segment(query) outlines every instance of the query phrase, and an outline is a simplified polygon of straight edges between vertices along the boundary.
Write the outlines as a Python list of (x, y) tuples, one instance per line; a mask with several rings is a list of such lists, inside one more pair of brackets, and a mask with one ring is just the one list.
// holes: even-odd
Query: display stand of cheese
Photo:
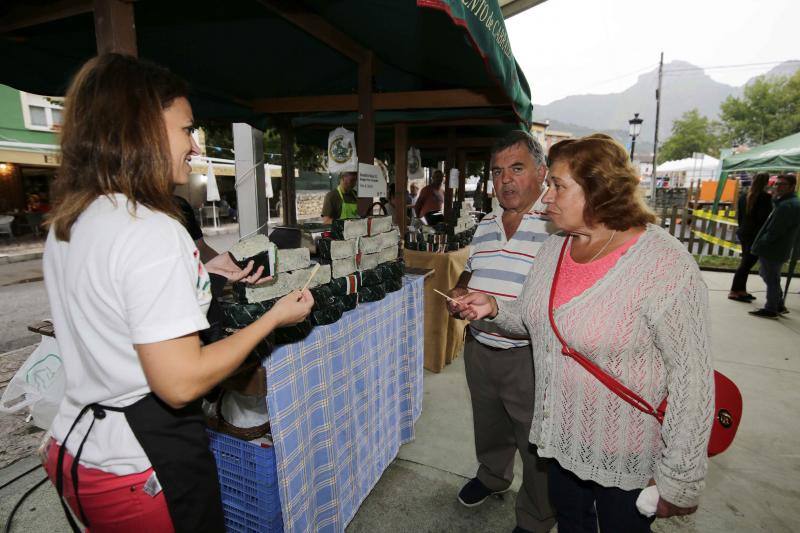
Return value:
[(408, 231), (405, 236), (405, 248), (415, 250), (441, 253), (460, 249), (470, 244), (477, 226), (472, 216), (466, 212), (462, 212), (461, 202), (456, 202), (454, 206), (449, 219), (442, 223), (432, 226), (422, 226), (419, 231)]

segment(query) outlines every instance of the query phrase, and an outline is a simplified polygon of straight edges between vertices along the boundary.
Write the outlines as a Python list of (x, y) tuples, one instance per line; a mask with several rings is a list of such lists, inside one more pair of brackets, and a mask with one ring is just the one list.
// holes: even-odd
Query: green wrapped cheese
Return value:
[(274, 341), (276, 345), (288, 344), (300, 341), (307, 337), (313, 328), (312, 323), (307, 318), (300, 323), (285, 327), (277, 328), (274, 333)]
[(331, 281), (327, 286), (331, 288), (333, 295), (337, 296), (344, 295), (355, 294), (362, 285), (362, 272), (356, 272), (347, 276), (333, 279)]
[(345, 295), (337, 296), (335, 297), (336, 303), (335, 305), (344, 313), (344, 312), (352, 310), (356, 308), (359, 300), (359, 296), (358, 291), (354, 293)]
[(323, 309), (319, 309), (313, 310), (309, 316), (309, 321), (314, 325), (326, 325), (334, 323), (340, 319), (343, 311), (337, 305), (332, 305)]
[(373, 302), (381, 300), (385, 297), (386, 293), (382, 283), (377, 285), (371, 286), (366, 286), (361, 288), (358, 293), (359, 297), (359, 302)]
[(402, 282), (392, 278), (384, 280), (383, 287), (386, 293), (394, 292), (400, 290), (402, 287)]

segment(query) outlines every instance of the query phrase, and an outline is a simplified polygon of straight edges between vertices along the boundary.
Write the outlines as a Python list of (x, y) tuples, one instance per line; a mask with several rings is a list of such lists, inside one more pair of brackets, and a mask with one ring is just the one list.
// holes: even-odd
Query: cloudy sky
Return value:
[(741, 85), (751, 77), (765, 72), (781, 61), (800, 59), (800, 0), (549, 0), (506, 21), (514, 53), (532, 88), (533, 101), (537, 104), (546, 104), (572, 94), (602, 94), (620, 92), (634, 83), (639, 74), (657, 68), (660, 52), (664, 51), (665, 61), (683, 60), (702, 67), (711, 67), (706, 72), (715, 80), (732, 85)]

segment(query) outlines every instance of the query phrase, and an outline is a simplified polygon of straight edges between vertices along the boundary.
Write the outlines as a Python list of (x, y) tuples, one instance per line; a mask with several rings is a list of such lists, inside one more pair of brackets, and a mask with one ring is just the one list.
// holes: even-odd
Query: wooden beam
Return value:
[(94, 17), (96, 41), (98, 54), (111, 53), (118, 53), (138, 57), (133, 3), (126, 0), (94, 0)]
[(460, 148), (457, 152), (457, 161), (456, 166), (459, 171), (459, 181), (457, 195), (457, 199), (459, 202), (463, 202), (465, 198), (466, 171), (467, 169), (466, 160), (467, 162), (466, 151)]
[(94, 6), (93, 0), (62, 0), (44, 5), (28, 5), (22, 2), (12, 3), (12, 8), (4, 15), (0, 27), (0, 33), (5, 33), (70, 17), (91, 12)]
[[(476, 137), (474, 138), (458, 138), (456, 141), (456, 148), (489, 148), (496, 142), (496, 138), (491, 137), (481, 138)], [(447, 148), (448, 142), (447, 138), (437, 138), (419, 139), (415, 138), (409, 143), (418, 148)]]
[(289, 0), (259, 0), (259, 2), (296, 26), (345, 56), (358, 63), (364, 62), (370, 52), (344, 33), (333, 26), (326, 20), (315, 13), (311, 12), (303, 6)]
[(395, 124), (394, 130), (395, 164), (395, 197), (394, 202), (395, 216), (394, 220), (400, 230), (401, 237), (405, 236), (407, 224), (406, 219), (406, 212), (407, 168), (408, 134), (407, 124)]
[[(509, 106), (508, 100), (500, 90), (484, 91), (477, 91), (465, 89), (452, 89), (450, 90), (415, 91), (384, 93), (374, 93), (372, 97), (374, 110), (433, 109), (440, 109)], [(263, 98), (253, 100), (253, 108), (255, 112), (276, 114), (281, 113), (298, 113), (344, 111), (357, 111), (359, 99), (357, 94), (344, 95), (326, 95), (299, 97)], [(456, 120), (452, 125), (458, 125)]]
[(294, 135), (290, 124), (285, 124), (280, 129), (282, 159), (281, 199), (283, 215), (283, 223), (287, 225), (296, 224), (297, 220), (296, 211), (296, 197), (293, 154), (294, 146)]
[[(359, 162), (373, 164), (375, 151), (375, 118), (372, 89), (374, 60), (371, 51), (365, 60), (358, 65), (358, 114), (357, 149)], [(372, 199), (358, 197), (358, 211), (363, 217), (372, 205)]]

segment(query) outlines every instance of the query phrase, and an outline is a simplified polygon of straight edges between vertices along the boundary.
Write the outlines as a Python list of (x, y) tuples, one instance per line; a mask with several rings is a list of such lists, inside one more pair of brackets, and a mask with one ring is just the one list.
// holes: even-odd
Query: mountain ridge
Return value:
[[(641, 135), (637, 140), (637, 148), (642, 140), (647, 139), (651, 151), (655, 122), (655, 95), (658, 79), (658, 68), (639, 75), (635, 84), (620, 92), (600, 95), (593, 94), (571, 95), (545, 105), (534, 104), (534, 120), (541, 121), (549, 120), (554, 129), (563, 129), (578, 134), (564, 126), (572, 125), (585, 130), (606, 132), (623, 141), (627, 138), (628, 121), (638, 112), (643, 120)], [(673, 122), (678, 119), (687, 111), (697, 107), (700, 114), (713, 119), (718, 118), (719, 106), (728, 96), (741, 97), (745, 87), (758, 78), (792, 74), (800, 68), (800, 60), (787, 61), (779, 64), (766, 73), (750, 78), (744, 85), (736, 87), (713, 80), (702, 68), (682, 60), (675, 60), (664, 65), (664, 74), (662, 82), (662, 99), (659, 132), (660, 142), (670, 136)], [(648, 150), (647, 145), (641, 144), (642, 150)]]

